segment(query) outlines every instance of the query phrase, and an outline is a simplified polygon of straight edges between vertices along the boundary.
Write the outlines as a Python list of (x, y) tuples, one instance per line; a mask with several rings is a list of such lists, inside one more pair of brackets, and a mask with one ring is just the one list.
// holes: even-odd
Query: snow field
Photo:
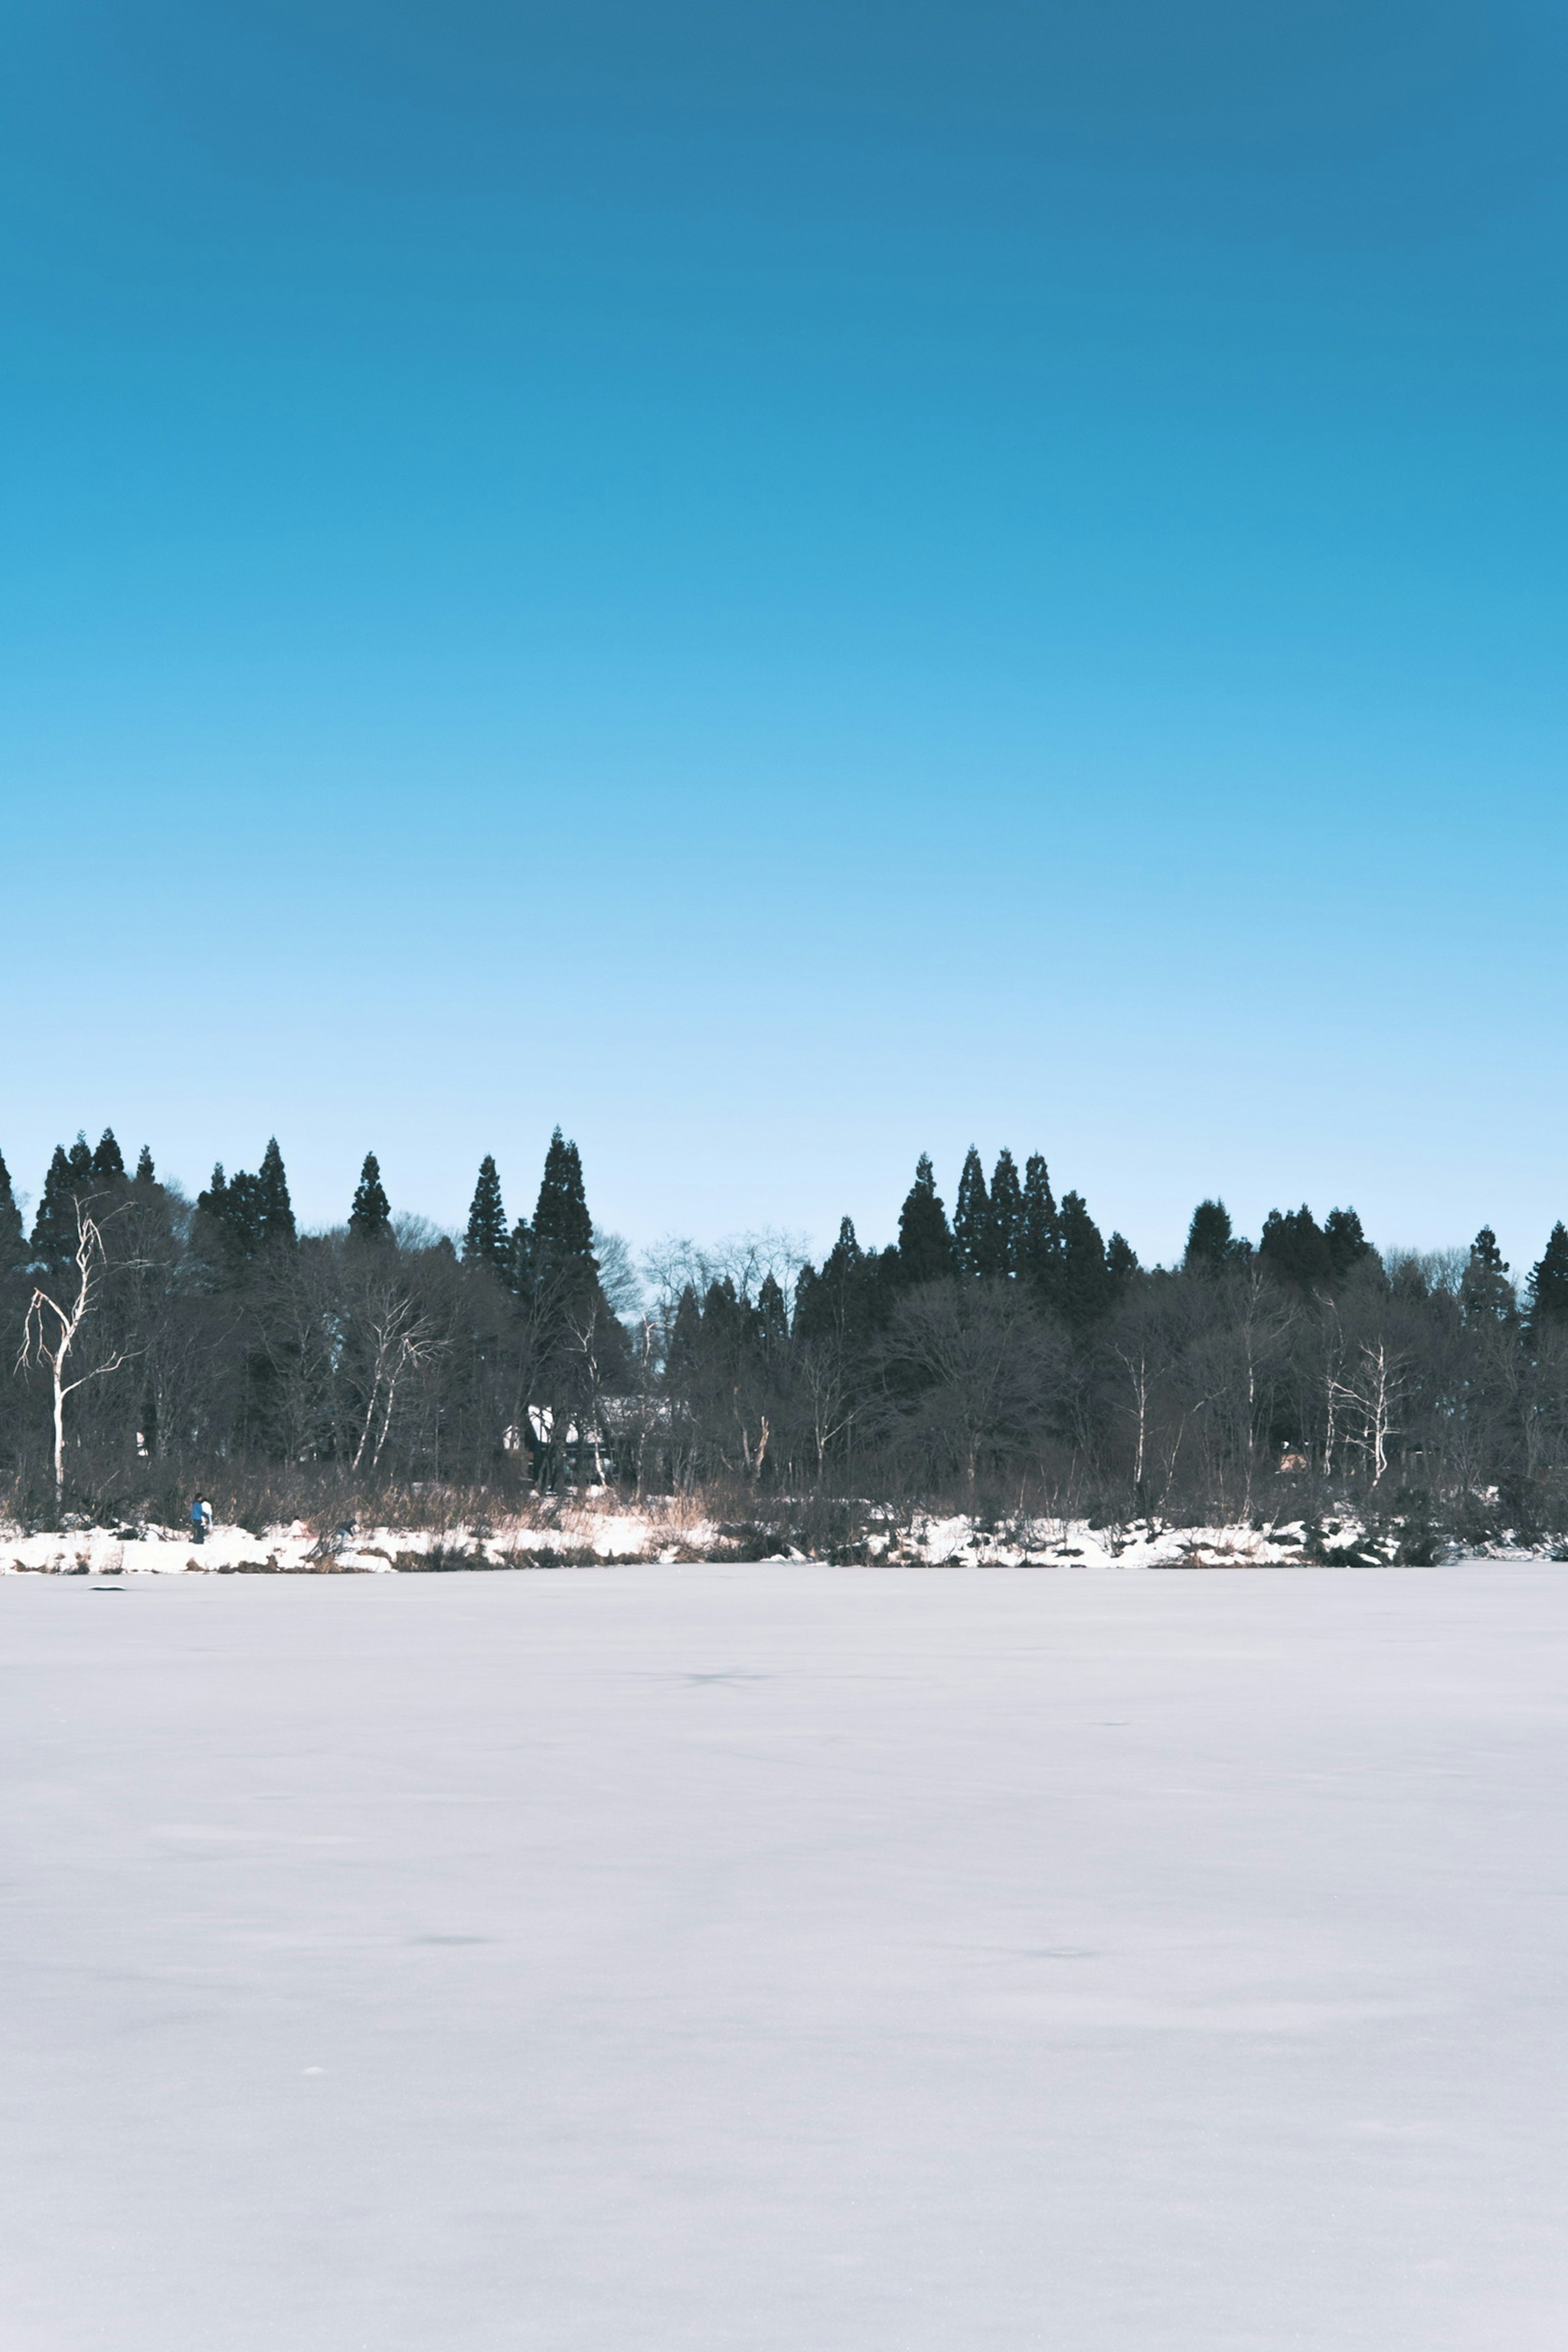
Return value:
[(10, 1578), (0, 1588), (6, 1978), (0, 2294), (12, 2352), (1554, 2352), (1563, 2338), (1568, 1884), (1561, 1816), (1568, 1747), (1568, 1568), (1489, 1564), (1390, 1573), (993, 1577), (742, 1564), (565, 1576)]

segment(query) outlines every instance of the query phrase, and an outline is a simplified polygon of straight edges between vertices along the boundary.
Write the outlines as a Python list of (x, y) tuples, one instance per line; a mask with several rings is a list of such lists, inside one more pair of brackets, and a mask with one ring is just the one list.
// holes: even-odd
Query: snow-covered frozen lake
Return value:
[(7, 2352), (1557, 2352), (1568, 2336), (1568, 1568), (1489, 1566), (1359, 1573), (920, 1572), (763, 1566), (355, 1579), (6, 1580), (0, 1587), (5, 2040), (0, 2218)]

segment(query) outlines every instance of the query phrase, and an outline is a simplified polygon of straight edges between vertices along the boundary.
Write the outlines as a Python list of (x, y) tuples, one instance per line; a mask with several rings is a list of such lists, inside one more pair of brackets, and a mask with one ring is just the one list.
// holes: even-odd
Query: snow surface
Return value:
[[(187, 1530), (154, 1527), (35, 1532), (0, 1524), (0, 1574), (369, 1573), (416, 1572), (435, 1563), (447, 1571), (466, 1560), (493, 1568), (734, 1558), (740, 1527), (716, 1522), (681, 1499), (664, 1497), (628, 1507), (611, 1500), (539, 1500), (484, 1528), (460, 1524), (431, 1528), (274, 1526), (258, 1534), (233, 1525), (215, 1527), (199, 1547)], [(1257, 1568), (1304, 1562), (1309, 1531), (1302, 1520), (1269, 1525), (1175, 1526), (1144, 1520), (1114, 1529), (1071, 1518), (1023, 1518), (1003, 1522), (919, 1512), (896, 1518), (863, 1505), (865, 1558), (870, 1564), (987, 1567)], [(1395, 1549), (1387, 1535), (1372, 1541), (1362, 1521), (1331, 1519), (1321, 1535), (1336, 1552), (1373, 1564)], [(1556, 1538), (1527, 1547), (1508, 1538), (1488, 1549), (1492, 1558), (1543, 1557), (1563, 1547)], [(805, 1559), (776, 1530), (766, 1537), (780, 1559)]]
[(1487, 1566), (1247, 1575), (995, 1574), (739, 1565), (510, 1575), (8, 1579), (0, 1583), (5, 2024), (0, 2218), (6, 2352), (1009, 2352), (1556, 2351), (1566, 2336), (1568, 1567)]

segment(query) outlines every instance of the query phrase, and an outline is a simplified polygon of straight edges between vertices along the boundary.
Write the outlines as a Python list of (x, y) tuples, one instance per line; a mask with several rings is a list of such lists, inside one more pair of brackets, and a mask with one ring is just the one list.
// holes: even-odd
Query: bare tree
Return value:
[(77, 1231), (74, 1295), (68, 1290), (64, 1306), (40, 1286), (35, 1286), (25, 1319), (23, 1341), (15, 1370), (20, 1374), (33, 1363), (48, 1368), (52, 1391), (53, 1468), (57, 1507), (64, 1497), (64, 1401), (91, 1380), (108, 1376), (144, 1350), (142, 1346), (121, 1346), (104, 1360), (68, 1377), (72, 1359), (94, 1312), (107, 1267), (107, 1255), (100, 1225), (81, 1199), (72, 1198)]

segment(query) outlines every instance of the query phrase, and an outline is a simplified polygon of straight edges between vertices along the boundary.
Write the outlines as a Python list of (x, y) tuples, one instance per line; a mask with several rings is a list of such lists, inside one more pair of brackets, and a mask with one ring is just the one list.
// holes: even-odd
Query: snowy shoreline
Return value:
[(1350, 1517), (1313, 1530), (1300, 1520), (1258, 1528), (1244, 1524), (1179, 1528), (1144, 1521), (1111, 1529), (1058, 1518), (996, 1522), (918, 1513), (894, 1522), (868, 1514), (868, 1532), (824, 1554), (787, 1544), (779, 1528), (689, 1516), (676, 1506), (623, 1510), (584, 1503), (494, 1523), (458, 1524), (439, 1529), (349, 1526), (324, 1534), (300, 1521), (257, 1531), (232, 1525), (215, 1527), (199, 1546), (179, 1529), (139, 1522), (30, 1532), (16, 1526), (0, 1528), (0, 1575), (383, 1574), (735, 1562), (919, 1568), (1222, 1570), (1447, 1565), (1461, 1559), (1531, 1560), (1555, 1557), (1560, 1543), (1444, 1543), (1431, 1560), (1401, 1559), (1396, 1546)]

